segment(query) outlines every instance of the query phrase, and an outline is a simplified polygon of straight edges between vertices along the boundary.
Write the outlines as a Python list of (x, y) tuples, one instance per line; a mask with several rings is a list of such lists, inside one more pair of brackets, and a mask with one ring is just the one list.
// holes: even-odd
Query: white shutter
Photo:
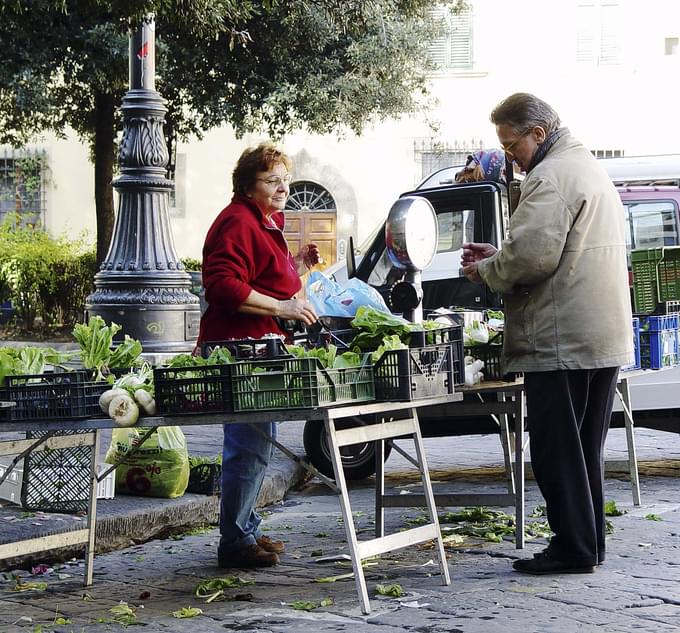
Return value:
[(614, 65), (620, 63), (620, 45), (621, 23), (620, 7), (618, 3), (612, 3), (610, 4), (603, 4), (601, 10), (601, 23), (599, 55), (599, 65)]
[(451, 15), (450, 48), (450, 67), (458, 69), (468, 69), (472, 67), (472, 14), (471, 10), (467, 9), (457, 15)]
[(596, 33), (595, 28), (597, 11), (593, 4), (582, 4), (577, 6), (576, 27), (576, 62), (593, 62), (595, 59), (595, 47)]

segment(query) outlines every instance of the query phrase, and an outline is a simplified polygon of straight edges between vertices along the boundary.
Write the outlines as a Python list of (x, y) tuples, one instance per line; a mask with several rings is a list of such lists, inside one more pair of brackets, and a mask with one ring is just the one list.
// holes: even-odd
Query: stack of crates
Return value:
[(640, 317), (633, 317), (632, 320), (633, 342), (634, 348), (634, 360), (632, 364), (621, 367), (621, 371), (628, 371), (642, 368), (641, 367), (640, 336)]

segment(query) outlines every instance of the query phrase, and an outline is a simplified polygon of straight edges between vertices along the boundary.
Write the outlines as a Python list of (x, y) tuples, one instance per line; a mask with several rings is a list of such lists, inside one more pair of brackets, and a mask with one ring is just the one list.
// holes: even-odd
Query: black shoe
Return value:
[(277, 554), (273, 552), (268, 552), (257, 544), (253, 544), (241, 548), (224, 552), (218, 552), (218, 566), (221, 568), (247, 568), (270, 567), (279, 563), (279, 558)]
[(593, 573), (595, 569), (593, 565), (575, 565), (571, 563), (555, 559), (543, 552), (541, 552), (531, 559), (521, 559), (513, 562), (513, 568), (518, 572), (536, 575), (541, 575), (567, 573)]
[[(545, 556), (550, 556), (550, 554), (547, 550), (543, 550), (539, 552), (534, 554), (534, 558), (539, 558)], [(605, 561), (605, 554), (603, 553), (598, 553), (597, 561), (596, 565), (599, 566)]]

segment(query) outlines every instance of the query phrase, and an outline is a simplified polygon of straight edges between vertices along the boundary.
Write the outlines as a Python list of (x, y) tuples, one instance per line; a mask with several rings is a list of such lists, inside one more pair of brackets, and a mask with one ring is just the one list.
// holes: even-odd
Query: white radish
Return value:
[(139, 417), (139, 408), (129, 394), (125, 393), (114, 397), (110, 403), (108, 411), (109, 415), (116, 425), (123, 427), (133, 426), (137, 421)]
[(108, 413), (110, 404), (114, 397), (127, 394), (125, 390), (118, 388), (113, 388), (102, 393), (99, 399), (99, 405), (101, 409), (104, 413)]
[(134, 398), (137, 403), (141, 408), (143, 412), (147, 415), (155, 415), (156, 411), (156, 405), (154, 399), (149, 392), (144, 389), (137, 389), (134, 393)]

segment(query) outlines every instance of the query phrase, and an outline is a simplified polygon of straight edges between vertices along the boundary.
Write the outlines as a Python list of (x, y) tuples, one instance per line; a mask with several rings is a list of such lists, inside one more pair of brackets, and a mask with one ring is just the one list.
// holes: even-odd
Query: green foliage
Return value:
[(181, 262), (185, 270), (195, 272), (202, 270), (202, 264), (201, 260), (193, 258), (186, 257), (181, 259)]
[(13, 220), (9, 219), (0, 226), (0, 300), (10, 300), (16, 311), (16, 317), (24, 329), (33, 331), (37, 316), (41, 319), (43, 327), (49, 329), (58, 325), (71, 325), (82, 318), (86, 296), (93, 290), (93, 279), (96, 271), (94, 253), (86, 249), (82, 242), (50, 237), (44, 230), (27, 227), (14, 226)]
[[(0, 142), (20, 147), (44, 129), (63, 135), (71, 127), (90, 145), (100, 182), (111, 182), (114, 147), (102, 141), (121, 128), (121, 113), (116, 109), (128, 87), (128, 24), (138, 24), (149, 11), (156, 15), (157, 89), (168, 102), (167, 135), (185, 138), (228, 122), (239, 136), (261, 130), (276, 138), (297, 128), (321, 134), (344, 128), (359, 133), (366, 124), (427, 108), (428, 43), (443, 28), (432, 18), (431, 1), (290, 0), (286, 2), (271, 0), (141, 0), (14, 0), (0, 4), (0, 46), (4, 53), (0, 71)], [(97, 198), (98, 230), (104, 233), (114, 211)], [(442, 4), (462, 7), (462, 0), (444, 0)]]

